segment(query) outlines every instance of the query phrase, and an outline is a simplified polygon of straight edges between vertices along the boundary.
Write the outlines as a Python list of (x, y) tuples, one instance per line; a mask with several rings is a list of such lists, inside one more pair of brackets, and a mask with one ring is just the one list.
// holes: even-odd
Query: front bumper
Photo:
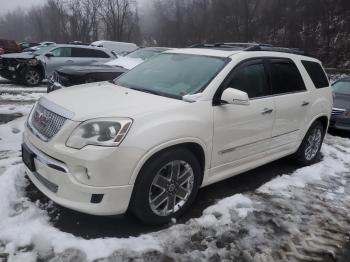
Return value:
[(54, 92), (52, 91), (58, 90), (64, 88), (68, 86), (67, 84), (67, 80), (62, 77), (55, 71), (48, 79), (48, 82), (47, 93)]
[(332, 116), (330, 122), (330, 128), (333, 128), (346, 131), (350, 131), (350, 117), (340, 116)]
[[(23, 138), (23, 143), (35, 154), (34, 161), (35, 171), (32, 172), (27, 166), (25, 171), (30, 179), (39, 190), (52, 200), (62, 206), (85, 213), (95, 215), (116, 215), (125, 213), (128, 207), (132, 193), (133, 187), (129, 183), (133, 168), (132, 162), (129, 166), (127, 161), (120, 155), (120, 162), (118, 158), (107, 166), (105, 161), (98, 160), (108, 158), (108, 154), (99, 154), (98, 150), (90, 152), (91, 158), (85, 158), (86, 165), (82, 161), (87, 152), (66, 153), (64, 158), (59, 152), (54, 154), (50, 152), (40, 144), (41, 142), (26, 129)], [(83, 175), (81, 167), (87, 166), (86, 170), (91, 170), (90, 176), (94, 177), (94, 179), (89, 180), (87, 184), (76, 178)], [(129, 153), (123, 152), (127, 158)], [(121, 167), (116, 169), (114, 164)], [(121, 160), (125, 164), (120, 164)], [(118, 156), (114, 154), (112, 157)], [(109, 173), (105, 170), (109, 169)], [(95, 172), (102, 172), (100, 174)]]

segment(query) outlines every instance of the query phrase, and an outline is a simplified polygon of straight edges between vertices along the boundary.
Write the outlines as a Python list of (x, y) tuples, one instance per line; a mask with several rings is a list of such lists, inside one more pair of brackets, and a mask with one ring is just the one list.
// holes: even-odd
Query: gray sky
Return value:
[[(0, 13), (5, 13), (8, 11), (13, 10), (20, 7), (25, 8), (27, 8), (33, 5), (34, 4), (41, 4), (46, 2), (46, 0), (0, 0)], [(145, 0), (137, 0), (138, 2), (142, 4), (143, 3), (147, 1)]]
[(0, 4), (1, 8), (0, 9), (0, 13), (4, 13), (10, 10), (13, 10), (20, 7), (25, 8), (29, 7), (34, 4), (41, 4), (45, 2), (47, 0), (0, 0)]

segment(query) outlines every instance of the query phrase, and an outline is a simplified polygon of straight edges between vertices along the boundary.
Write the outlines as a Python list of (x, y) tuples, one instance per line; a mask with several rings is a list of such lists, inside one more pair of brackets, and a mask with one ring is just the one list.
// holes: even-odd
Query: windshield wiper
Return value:
[(156, 95), (160, 95), (160, 93), (156, 91), (145, 89), (136, 88), (128, 87), (131, 89), (138, 91), (152, 94)]

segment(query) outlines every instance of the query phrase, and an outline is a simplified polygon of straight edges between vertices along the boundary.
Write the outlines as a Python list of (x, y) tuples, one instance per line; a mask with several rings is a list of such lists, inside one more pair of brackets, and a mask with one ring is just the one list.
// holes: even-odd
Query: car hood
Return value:
[(112, 66), (103, 64), (93, 64), (95, 65), (81, 66), (68, 66), (62, 67), (57, 70), (60, 73), (70, 75), (78, 75), (76, 76), (84, 75), (92, 73), (107, 72), (123, 72), (127, 71), (125, 68), (117, 67)]
[(350, 95), (343, 94), (337, 93), (333, 93), (334, 103), (333, 105), (335, 108), (344, 109), (350, 110)]
[(1, 58), (7, 58), (24, 59), (30, 59), (34, 57), (34, 55), (30, 53), (9, 53), (11, 54), (7, 54), (1, 55)]
[(51, 93), (42, 98), (46, 103), (50, 103), (61, 109), (70, 111), (71, 119), (75, 121), (84, 121), (90, 119), (101, 117), (131, 117), (157, 110), (157, 111), (185, 103), (184, 101), (160, 96), (129, 89), (107, 82), (102, 82), (98, 83), (92, 83), (59, 90)]
[(143, 62), (145, 61), (140, 58), (133, 58), (125, 57), (121, 57), (117, 59), (115, 59), (104, 64), (112, 66), (117, 66), (122, 67), (129, 70), (142, 63)]

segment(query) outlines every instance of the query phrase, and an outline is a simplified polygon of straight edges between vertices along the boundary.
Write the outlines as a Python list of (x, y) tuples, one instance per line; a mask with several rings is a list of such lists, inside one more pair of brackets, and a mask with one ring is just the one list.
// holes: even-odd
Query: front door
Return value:
[(74, 65), (74, 60), (72, 57), (72, 51), (70, 47), (58, 47), (54, 49), (51, 52), (53, 56), (49, 57), (44, 56), (45, 69), (45, 73), (46, 77), (48, 77), (57, 69), (62, 66), (73, 65)]
[(213, 171), (211, 176), (217, 175), (222, 176), (222, 171), (227, 171), (237, 165), (245, 162), (245, 160), (249, 162), (252, 158), (263, 155), (270, 146), (271, 135), (275, 117), (275, 110), (274, 99), (271, 95), (270, 91), (270, 87), (267, 80), (266, 68), (263, 60), (260, 59), (256, 60), (251, 60), (240, 65), (233, 70), (228, 78), (215, 96), (220, 98), (222, 91), (229, 87), (237, 89), (246, 92), (250, 99), (250, 105), (242, 105), (222, 104), (214, 106), (214, 129), (213, 146), (211, 167)]

